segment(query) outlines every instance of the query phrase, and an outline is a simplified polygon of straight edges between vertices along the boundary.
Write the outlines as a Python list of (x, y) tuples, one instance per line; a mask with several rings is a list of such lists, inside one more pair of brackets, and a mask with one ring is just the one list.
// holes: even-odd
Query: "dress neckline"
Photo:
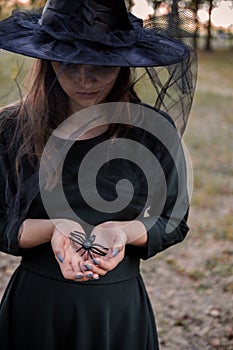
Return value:
[(66, 142), (70, 142), (78, 144), (90, 143), (106, 138), (106, 136), (109, 136), (109, 128), (100, 134), (89, 138), (73, 140), (74, 139), (66, 139), (61, 137), (54, 134), (52, 134), (52, 136), (56, 141), (56, 139), (60, 141)]

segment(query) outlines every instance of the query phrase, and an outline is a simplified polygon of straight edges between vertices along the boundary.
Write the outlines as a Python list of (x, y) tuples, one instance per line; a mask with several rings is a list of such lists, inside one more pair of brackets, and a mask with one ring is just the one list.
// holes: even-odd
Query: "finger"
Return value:
[(63, 264), (64, 260), (69, 261), (69, 255), (70, 257), (69, 250), (68, 248), (67, 250), (67, 243), (65, 239), (62, 240), (64, 241), (60, 241), (60, 245), (54, 246), (52, 243), (52, 248), (56, 259), (59, 264)]
[(61, 272), (64, 278), (67, 279), (74, 280), (76, 277), (76, 273), (74, 272), (72, 267), (71, 264), (70, 264), (65, 261), (61, 264), (59, 264), (60, 266)]
[(95, 279), (95, 280), (99, 279), (99, 275), (98, 274), (93, 272), (92, 270), (88, 270), (85, 268), (82, 269), (81, 267), (82, 271), (84, 272), (80, 272), (80, 274), (78, 276), (82, 274), (83, 278), (83, 279), (87, 280), (91, 280)]
[(76, 256), (74, 256), (73, 252), (70, 248), (70, 247), (65, 244), (64, 247), (65, 247), (63, 256), (62, 257), (60, 253), (57, 253), (55, 256), (57, 260), (61, 270), (63, 277), (67, 279), (75, 279), (76, 275), (82, 273), (78, 264), (78, 262)]
[(91, 261), (87, 261), (84, 263), (84, 267), (88, 270), (87, 271), (93, 272), (91, 273), (96, 274), (100, 276), (104, 276), (107, 272), (107, 271), (100, 267), (102, 266), (99, 266), (99, 261), (94, 259), (93, 259), (92, 263)]
[(100, 278), (99, 277), (98, 275), (93, 275), (93, 274), (89, 277), (85, 276), (87, 275), (81, 274), (79, 274), (75, 276), (74, 280), (77, 282), (85, 282), (89, 280), (96, 279), (96, 280)]
[(74, 280), (78, 282), (84, 282), (94, 278), (96, 279), (100, 277), (99, 276), (91, 272), (87, 271), (84, 273), (83, 273), (80, 271), (74, 271), (73, 267), (72, 267), (71, 263), (64, 261), (64, 263), (60, 264), (61, 272), (63, 276), (65, 279)]
[(84, 267), (84, 263), (83, 260), (79, 255), (75, 254), (74, 253), (71, 257), (71, 265), (73, 269), (73, 270), (76, 274), (80, 273), (82, 274), (88, 270)]
[(54, 252), (55, 257), (56, 259), (59, 264), (59, 265), (63, 263), (64, 260), (63, 255), (62, 253), (58, 252)]
[(51, 241), (51, 245), (54, 253), (58, 258), (61, 263), (64, 258), (64, 251), (65, 239), (67, 238), (59, 233), (54, 233), (53, 237)]
[(110, 248), (108, 252), (102, 259), (107, 261), (111, 260), (116, 257), (122, 257), (122, 252), (124, 255), (125, 246), (117, 246)]
[(103, 276), (108, 272), (110, 271), (116, 267), (118, 263), (118, 261), (109, 260), (105, 261), (107, 260), (98, 259), (98, 268), (95, 269), (95, 271), (98, 271), (99, 275)]
[(93, 271), (93, 269), (91, 265), (89, 264), (88, 263), (86, 267), (85, 261), (79, 256), (77, 255), (73, 257), (71, 265), (76, 275), (76, 279), (77, 279), (80, 281), (92, 280), (96, 280), (99, 279), (99, 274), (95, 271)]
[(89, 260), (83, 261), (84, 260), (80, 261), (80, 267), (83, 272), (88, 278), (96, 280), (100, 278), (99, 277), (104, 275), (107, 272), (103, 271), (105, 270), (99, 269)]
[(114, 248), (110, 250), (112, 251), (108, 253), (105, 257), (101, 258), (95, 258), (93, 259), (93, 263), (97, 266), (99, 270), (95, 270), (95, 271), (99, 271), (100, 276), (104, 270), (104, 274), (105, 273), (112, 270), (123, 260), (124, 256), (124, 250), (121, 246), (121, 248), (116, 249)]

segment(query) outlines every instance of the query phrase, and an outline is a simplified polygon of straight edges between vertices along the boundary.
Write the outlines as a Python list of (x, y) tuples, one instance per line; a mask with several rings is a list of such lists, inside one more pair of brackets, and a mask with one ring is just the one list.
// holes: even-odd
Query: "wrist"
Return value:
[(126, 243), (127, 244), (129, 244), (139, 246), (146, 246), (148, 237), (145, 225), (140, 221), (138, 220), (135, 220), (131, 221), (120, 221), (116, 222), (117, 226), (122, 229), (125, 233), (127, 238)]
[(78, 222), (68, 219), (64, 219), (58, 218), (59, 219), (54, 219), (52, 220), (54, 224), (56, 231), (57, 231), (64, 235), (68, 237), (70, 234), (72, 232), (76, 230), (80, 232), (84, 233), (84, 231), (82, 227)]

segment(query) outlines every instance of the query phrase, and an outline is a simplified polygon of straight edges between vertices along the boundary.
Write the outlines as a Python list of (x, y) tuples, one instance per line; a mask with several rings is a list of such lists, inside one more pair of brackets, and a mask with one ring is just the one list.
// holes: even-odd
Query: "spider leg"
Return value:
[(86, 238), (86, 234), (82, 232), (75, 230), (71, 232), (71, 234), (84, 237), (85, 238)]
[[(72, 231), (71, 233), (70, 231), (70, 235), (73, 239), (77, 239), (78, 241), (78, 239), (82, 240), (82, 241), (86, 239), (86, 235), (85, 234), (78, 231)], [(78, 233), (75, 233), (76, 232)]]
[(89, 249), (88, 252), (89, 257), (93, 260), (94, 257), (93, 256), (91, 253), (91, 249)]
[[(86, 252), (86, 250), (84, 250), (85, 251), (81, 254), (81, 258)], [(83, 247), (79, 248), (82, 249), (83, 249)]]
[(82, 245), (84, 241), (83, 240), (79, 238), (79, 239), (71, 237), (69, 237), (70, 240), (81, 245)]
[(93, 247), (90, 248), (91, 252), (92, 252), (96, 254), (101, 256), (105, 256), (107, 253), (104, 252), (97, 248)]
[[(92, 243), (92, 247), (99, 247), (105, 250), (109, 250), (109, 248), (107, 248), (99, 244), (95, 243), (93, 245)], [(95, 248), (97, 249), (99, 248)]]
[(77, 251), (76, 249), (76, 253), (80, 251), (80, 250), (84, 248), (82, 247), (80, 247)]

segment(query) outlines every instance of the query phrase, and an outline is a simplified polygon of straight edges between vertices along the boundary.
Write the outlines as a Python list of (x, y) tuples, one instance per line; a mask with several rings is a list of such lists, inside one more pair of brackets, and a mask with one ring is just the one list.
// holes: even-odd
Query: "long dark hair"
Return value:
[[(18, 144), (19, 146), (16, 159), (16, 167), (22, 157), (26, 155), (32, 163), (36, 159), (40, 159), (46, 143), (52, 132), (58, 125), (68, 117), (69, 113), (69, 101), (68, 97), (60, 85), (57, 78), (50, 61), (42, 60), (36, 60), (29, 75), (31, 87), (25, 98), (19, 103), (9, 108), (5, 109), (4, 117), (0, 121), (0, 132), (6, 126), (10, 119), (15, 124), (13, 137), (11, 139), (11, 146)], [(105, 102), (140, 102), (133, 88), (131, 68), (122, 67), (119, 73), (113, 88), (107, 97)], [(117, 133), (122, 126), (112, 126), (112, 132)]]

